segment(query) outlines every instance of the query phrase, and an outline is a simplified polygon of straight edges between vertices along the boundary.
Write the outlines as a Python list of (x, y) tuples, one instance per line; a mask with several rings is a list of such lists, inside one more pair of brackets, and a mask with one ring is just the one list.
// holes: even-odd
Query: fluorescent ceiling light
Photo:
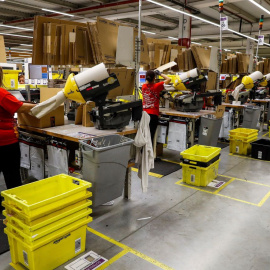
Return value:
[(224, 51), (232, 51), (229, 49), (224, 49)]
[(74, 17), (74, 15), (66, 13), (61, 12), (48, 9), (42, 9), (43, 11), (47, 11), (53, 13), (55, 13), (67, 16)]
[(156, 33), (142, 30), (143, 33), (151, 34), (156, 35)]
[[(170, 6), (165, 5), (155, 1), (151, 0), (147, 0), (147, 1), (162, 7), (164, 7), (173, 11), (183, 14), (187, 16), (192, 17), (207, 23), (211, 24), (220, 28), (220, 24), (218, 24), (213, 22), (199, 17), (183, 11), (177, 9)], [(233, 30), (232, 29), (228, 29), (228, 31), (232, 32), (243, 37), (248, 38), (257, 42), (259, 41), (256, 39), (241, 33)], [(266, 43), (263, 44), (270, 47), (270, 44)], [(250, 1), (252, 0), (248, 0)], [(256, 4), (258, 4), (257, 2)], [(270, 15), (270, 12), (269, 13)]]
[(8, 28), (17, 29), (28, 31), (33, 31), (33, 29), (20, 27), (7, 25), (3, 24), (0, 24), (0, 27), (4, 27)]
[(0, 35), (14, 36), (28, 38), (34, 39), (32, 38), (34, 37), (22, 35), (12, 34), (4, 33), (0, 32)]
[(255, 1), (253, 0), (249, 0), (249, 1), (264, 11), (269, 14), (270, 14), (270, 11), (265, 8), (261, 5)]
[(193, 44), (202, 45), (201, 43), (194, 42), (190, 42)]
[(31, 44), (19, 44), (22, 46), (34, 46)]
[(236, 53), (241, 54), (241, 52), (236, 51)]
[(172, 37), (169, 36), (168, 38), (176, 40), (178, 40), (178, 38)]
[(28, 51), (32, 51), (32, 49), (28, 49), (16, 48), (10, 48), (6, 47), (7, 50), (13, 50), (11, 51), (15, 50)]
[(208, 46), (211, 48), (213, 46)]

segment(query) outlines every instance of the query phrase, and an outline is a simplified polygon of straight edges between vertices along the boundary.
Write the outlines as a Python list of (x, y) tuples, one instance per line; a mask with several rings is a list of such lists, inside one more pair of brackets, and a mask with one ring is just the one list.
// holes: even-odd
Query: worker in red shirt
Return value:
[(6, 185), (8, 189), (16, 187), (21, 185), (20, 168), (20, 149), (18, 139), (16, 135), (17, 134), (15, 122), (14, 117), (14, 112), (27, 113), (36, 105), (34, 104), (24, 103), (20, 101), (11, 94), (6, 90), (2, 88), (3, 84), (3, 72), (0, 66), (0, 173), (3, 172)]
[[(154, 139), (155, 133), (158, 125), (159, 107), (159, 102), (160, 92), (164, 90), (164, 84), (169, 84), (171, 80), (169, 77), (163, 74), (157, 70), (153, 71), (154, 70), (149, 70), (146, 74), (146, 83), (142, 85), (143, 105), (143, 110), (147, 112), (149, 114), (150, 118), (150, 124), (149, 124), (151, 136), (152, 144)], [(165, 80), (161, 82), (155, 83), (155, 75), (159, 75), (165, 79)]]

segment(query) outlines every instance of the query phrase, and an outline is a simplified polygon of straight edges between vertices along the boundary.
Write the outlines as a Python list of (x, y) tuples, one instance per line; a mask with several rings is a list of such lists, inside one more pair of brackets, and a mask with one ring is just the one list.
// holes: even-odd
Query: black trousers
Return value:
[(6, 145), (4, 146), (0, 146), (0, 172), (3, 172), (4, 177), (7, 188), (8, 189), (16, 187), (22, 185), (20, 173), (20, 150), (19, 143), (15, 143), (15, 144)]
[(151, 136), (152, 144), (153, 145), (154, 138), (155, 134), (158, 124), (158, 117), (157, 115), (149, 114), (150, 118), (150, 122), (149, 124)]

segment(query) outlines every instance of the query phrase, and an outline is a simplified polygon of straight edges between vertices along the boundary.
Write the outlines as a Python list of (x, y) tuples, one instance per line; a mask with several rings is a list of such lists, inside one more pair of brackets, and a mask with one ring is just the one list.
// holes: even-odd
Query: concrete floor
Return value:
[[(97, 208), (93, 215), (94, 221), (88, 225), (95, 230), (141, 253), (129, 252), (106, 268), (112, 270), (153, 270), (157, 269), (198, 270), (270, 270), (270, 199), (266, 200), (262, 206), (256, 206), (270, 192), (270, 169), (269, 162), (260, 161), (229, 155), (229, 147), (222, 149), (219, 174), (251, 181), (234, 181), (221, 191), (219, 196), (175, 184), (182, 176), (182, 169), (162, 178), (149, 177), (149, 186), (148, 193), (143, 194), (136, 173), (132, 172), (132, 198), (128, 201), (122, 198), (116, 199), (114, 206), (102, 206)], [(108, 259), (122, 251), (123, 249), (93, 233), (87, 232), (87, 251), (92, 250)], [(8, 252), (0, 256), (0, 270), (10, 270), (10, 254)], [(179, 154), (172, 151), (165, 151), (165, 158), (179, 159)], [(152, 217), (150, 219), (138, 221), (138, 218)], [(65, 269), (62, 265), (58, 270)], [(149, 256), (145, 258), (142, 254)]]

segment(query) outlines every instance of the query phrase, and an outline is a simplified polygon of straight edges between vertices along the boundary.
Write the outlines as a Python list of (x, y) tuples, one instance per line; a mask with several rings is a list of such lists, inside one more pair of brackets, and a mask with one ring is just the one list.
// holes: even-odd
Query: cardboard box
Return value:
[(95, 124), (91, 121), (89, 111), (90, 113), (95, 106), (95, 103), (93, 102), (88, 102), (85, 104), (83, 104), (83, 108), (82, 121), (82, 125), (86, 127), (93, 127), (94, 125)]
[(55, 110), (45, 116), (40, 119), (37, 118), (28, 114), (22, 113), (18, 113), (18, 124), (21, 125), (29, 126), (39, 128), (45, 128), (49, 127), (58, 126), (64, 125), (64, 106), (60, 106)]

